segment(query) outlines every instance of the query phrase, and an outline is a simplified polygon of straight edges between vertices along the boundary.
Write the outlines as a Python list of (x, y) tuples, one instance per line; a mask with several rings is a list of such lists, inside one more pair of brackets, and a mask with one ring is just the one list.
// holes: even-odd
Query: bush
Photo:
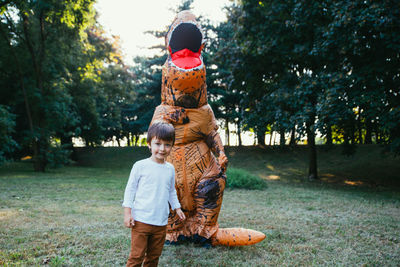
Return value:
[(227, 173), (227, 180), (226, 187), (229, 188), (237, 188), (255, 190), (262, 190), (268, 187), (266, 181), (257, 176), (254, 175), (243, 169), (232, 168), (228, 168)]

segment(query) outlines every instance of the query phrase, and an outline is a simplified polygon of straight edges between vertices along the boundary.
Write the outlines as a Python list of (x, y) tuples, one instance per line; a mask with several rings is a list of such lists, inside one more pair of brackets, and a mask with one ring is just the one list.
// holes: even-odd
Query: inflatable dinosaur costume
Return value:
[[(217, 131), (218, 127), (212, 110), (207, 102), (206, 73), (201, 54), (204, 43), (203, 33), (193, 14), (188, 11), (182, 11), (176, 17), (165, 38), (166, 45), (169, 55), (162, 69), (161, 105), (157, 106), (151, 123), (162, 120), (174, 124), (176, 136), (175, 144), (168, 159), (174, 166), (176, 171), (175, 177), (177, 194), (187, 219), (182, 223), (175, 213), (171, 212), (168, 222), (167, 231), (167, 241), (174, 242), (186, 238), (215, 245), (226, 245), (230, 246), (254, 244), (264, 239), (265, 235), (256, 231), (238, 228), (220, 229), (217, 222), (222, 202), (226, 179), (225, 171), (228, 161), (219, 135)], [(214, 154), (218, 156), (217, 160)]]

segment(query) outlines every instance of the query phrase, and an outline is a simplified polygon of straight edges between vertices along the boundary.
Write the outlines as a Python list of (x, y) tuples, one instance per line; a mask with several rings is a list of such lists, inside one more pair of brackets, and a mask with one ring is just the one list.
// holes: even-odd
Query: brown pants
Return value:
[(141, 266), (144, 260), (144, 266), (157, 266), (163, 247), (165, 241), (166, 233), (166, 226), (157, 226), (146, 224), (135, 220), (135, 224), (131, 231), (131, 249), (128, 260), (126, 266)]

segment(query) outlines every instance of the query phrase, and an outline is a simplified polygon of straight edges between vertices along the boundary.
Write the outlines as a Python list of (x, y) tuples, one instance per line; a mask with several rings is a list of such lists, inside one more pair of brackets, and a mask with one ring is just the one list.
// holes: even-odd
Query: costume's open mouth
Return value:
[(202, 64), (201, 56), (202, 34), (196, 25), (192, 23), (181, 23), (173, 29), (169, 42), (169, 47), (171, 55), (172, 61), (177, 67), (185, 69), (192, 69), (197, 67)]

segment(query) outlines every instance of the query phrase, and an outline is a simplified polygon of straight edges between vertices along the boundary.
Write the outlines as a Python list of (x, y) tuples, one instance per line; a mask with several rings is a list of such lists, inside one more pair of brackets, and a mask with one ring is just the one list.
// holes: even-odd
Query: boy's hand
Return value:
[(182, 221), (186, 219), (186, 218), (184, 214), (181, 209), (182, 208), (178, 208), (177, 210), (176, 208), (176, 212), (178, 216)]
[(134, 218), (133, 220), (132, 216), (124, 216), (124, 225), (129, 228), (133, 227), (134, 225)]
[(124, 209), (124, 225), (129, 228), (133, 227), (134, 225), (134, 220), (131, 214), (131, 209), (126, 207)]

